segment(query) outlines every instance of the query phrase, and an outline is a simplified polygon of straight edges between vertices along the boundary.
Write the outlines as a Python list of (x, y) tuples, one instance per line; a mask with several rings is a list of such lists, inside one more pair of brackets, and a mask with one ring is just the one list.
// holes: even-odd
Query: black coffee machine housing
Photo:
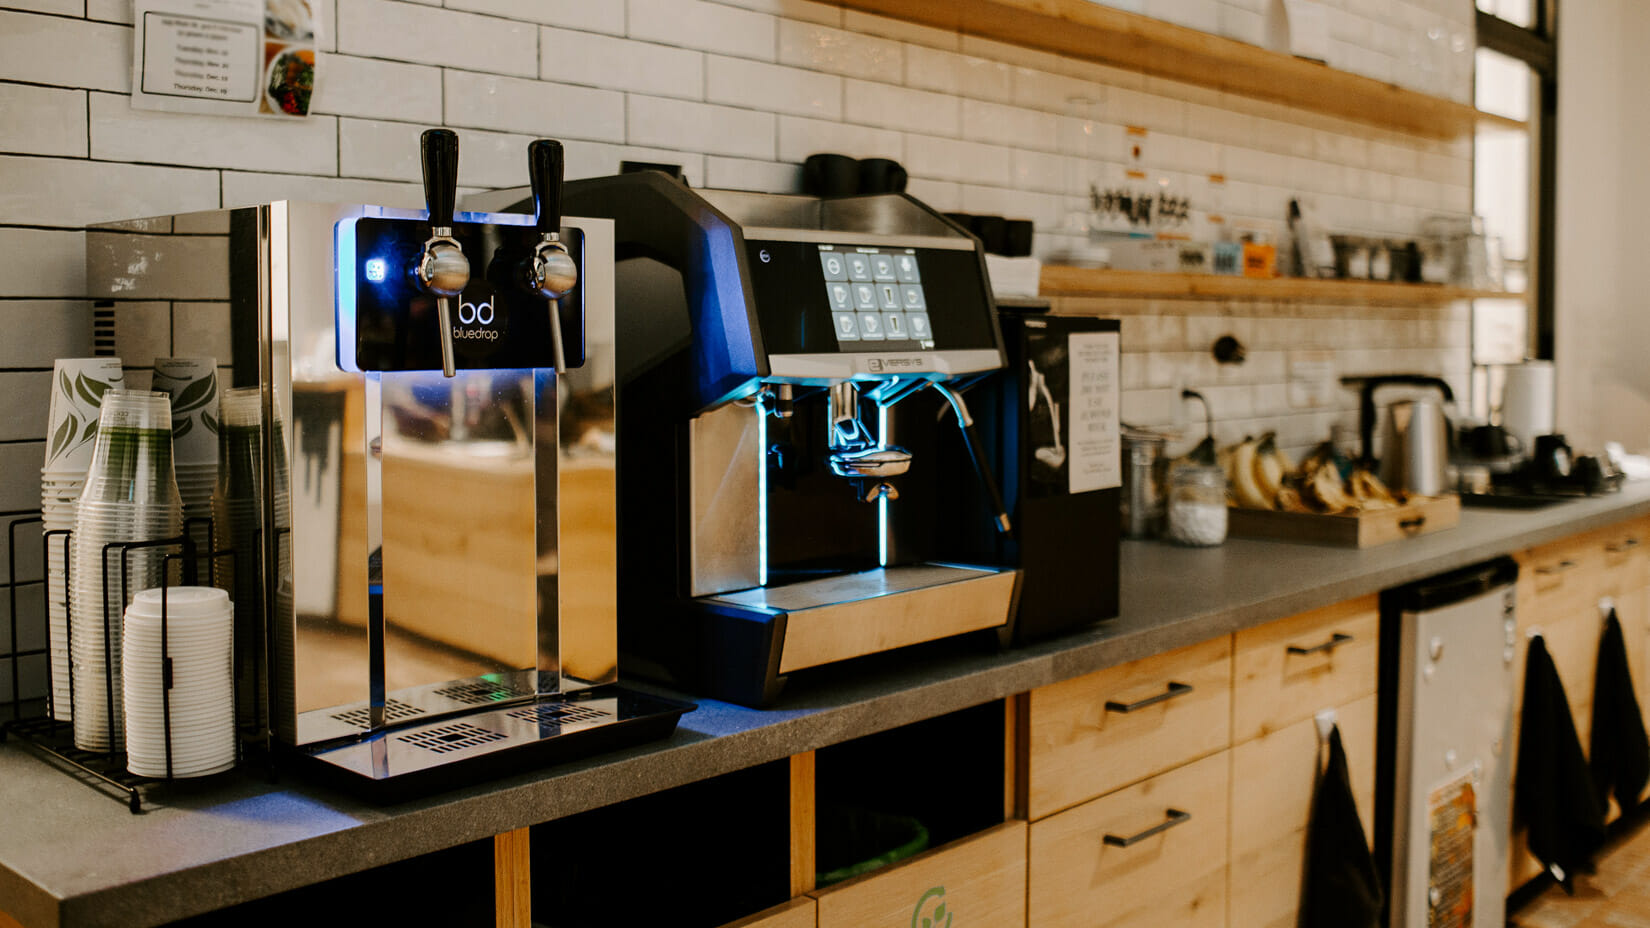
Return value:
[[(1045, 637), (1118, 615), (1121, 472), (1119, 385), (1120, 322), (1116, 319), (1050, 314), (1037, 308), (1027, 311), (1004, 308), (999, 317), (1008, 360), (1004, 371), (982, 381), (968, 392), (982, 445), (990, 451), (1014, 529), (1010, 534), (991, 531), (984, 502), (961, 486), (945, 486), (943, 496), (961, 503), (940, 508), (941, 535), (961, 546), (952, 556), (1016, 565), (1022, 573), (1014, 638), (1017, 643)], [(955, 432), (941, 431), (936, 437), (944, 444), (955, 444)], [(950, 473), (951, 481), (970, 476)]]
[(832, 199), (691, 189), (663, 175), (645, 172), (569, 183), (568, 209), (615, 220), (618, 306), (621, 659), (625, 667), (704, 694), (752, 705), (770, 704), (790, 673), (899, 647), (989, 629), (1010, 635), (1021, 572), (1001, 557), (975, 557), (946, 514), (966, 503), (979, 512), (981, 532), (1003, 532), (1010, 523), (961, 391), (1004, 368), (1006, 356), (978, 242), (948, 220), (902, 193)]

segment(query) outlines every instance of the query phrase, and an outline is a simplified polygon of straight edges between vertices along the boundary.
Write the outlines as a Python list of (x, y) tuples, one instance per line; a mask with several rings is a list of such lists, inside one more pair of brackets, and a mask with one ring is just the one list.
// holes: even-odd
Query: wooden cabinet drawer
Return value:
[(1231, 652), (1230, 635), (1037, 689), (1030, 694), (1028, 788), (1029, 816), (1035, 820), (1224, 748), (1229, 744)]
[(1226, 923), (1227, 844), (1230, 756), (1222, 751), (1033, 824), (1030, 831), (1028, 924), (1041, 928), (1223, 928)]
[(1234, 744), (1259, 737), (1312, 717), (1320, 709), (1344, 705), (1376, 691), (1379, 614), (1378, 598), (1372, 595), (1237, 632), (1234, 638), (1232, 736)]
[(1650, 534), (1643, 523), (1636, 521), (1595, 532), (1603, 572), (1599, 595), (1618, 596), (1650, 586), (1650, 543)]
[(1528, 594), (1520, 599), (1521, 624), (1552, 621), (1552, 617), (1572, 614), (1581, 608), (1596, 604), (1597, 592), (1604, 568), (1603, 545), (1589, 534), (1530, 549), (1517, 556), (1521, 574), (1528, 577), (1520, 592)]
[(812, 897), (799, 897), (753, 915), (725, 925), (721, 928), (816, 928), (817, 920), (817, 903)]
[(1026, 822), (1013, 821), (924, 853), (907, 861), (813, 893), (818, 905), (818, 928), (906, 928), (932, 920), (932, 925), (943, 926), (954, 916), (956, 924), (989, 928), (1023, 928), (1026, 924)]
[[(1301, 892), (1307, 830), (1320, 750), (1315, 721), (1309, 718), (1232, 747), (1232, 788), (1229, 928), (1295, 928)], [(1351, 770), (1353, 790), (1368, 842), (1373, 840), (1374, 769), (1377, 699), (1373, 693), (1337, 709), (1339, 726)]]

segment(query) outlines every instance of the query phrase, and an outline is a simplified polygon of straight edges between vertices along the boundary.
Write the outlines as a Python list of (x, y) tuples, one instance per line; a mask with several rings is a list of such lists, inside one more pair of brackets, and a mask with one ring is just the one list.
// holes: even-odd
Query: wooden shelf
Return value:
[(1520, 299), (1522, 294), (1429, 284), (1413, 284), (1355, 280), (1287, 278), (1267, 279), (1212, 275), (1081, 268), (1051, 265), (1042, 267), (1040, 289), (1042, 296), (1125, 296), (1186, 299), (1280, 301), (1328, 304), (1357, 304), (1391, 306), (1435, 306), (1454, 301), (1485, 298)]
[(837, 0), (841, 5), (921, 24), (1120, 67), (1365, 123), (1435, 138), (1451, 139), (1471, 134), (1480, 122), (1521, 127), (1518, 121), (1479, 112), (1476, 108), (1241, 42), (1083, 0)]

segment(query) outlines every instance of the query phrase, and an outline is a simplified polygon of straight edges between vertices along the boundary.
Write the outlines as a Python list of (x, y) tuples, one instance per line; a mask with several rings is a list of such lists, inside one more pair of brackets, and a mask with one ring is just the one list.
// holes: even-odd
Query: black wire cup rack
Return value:
[[(141, 813), (145, 788), (174, 780), (171, 693), (174, 684), (169, 646), (168, 592), (174, 585), (195, 586), (203, 566), (214, 580), (221, 560), (228, 558), (237, 574), (247, 567), (233, 548), (218, 548), (211, 518), (186, 519), (181, 535), (108, 544), (101, 551), (103, 575), (107, 577), (116, 557), (120, 562), (119, 600), (106, 583), (103, 592), (103, 667), (108, 725), (107, 745), (121, 745), (113, 702), (123, 697), (116, 692), (114, 659), (110, 646), (111, 634), (119, 634), (130, 590), (132, 552), (157, 548), (176, 548), (161, 555), (160, 667), (162, 716), (167, 774), (163, 777), (148, 777), (129, 772), (125, 750), (96, 751), (76, 747), (73, 734), (74, 662), (68, 663), (69, 719), (58, 720), (51, 703), (55, 693), (48, 629), (43, 628), (43, 647), (23, 650), (20, 645), (17, 583), (8, 587), (11, 613), (9, 652), (0, 656), (11, 663), (11, 702), (17, 717), (0, 724), (0, 743), (13, 736), (65, 772), (84, 778), (126, 800), (131, 813)], [(43, 714), (26, 714), (21, 681), (21, 660), (38, 655), (46, 655), (46, 695)], [(72, 530), (58, 529), (41, 533), (43, 564), (52, 544), (61, 544), (64, 557), (63, 597), (66, 604), (71, 583)], [(245, 725), (240, 725), (235, 747), (235, 766), (242, 765), (248, 744), (256, 742), (267, 727), (260, 718)], [(18, 527), (44, 522), (39, 514), (13, 519), (8, 529), (8, 565), (12, 578), (17, 576)], [(64, 641), (69, 641), (75, 618), (72, 608), (65, 607)], [(42, 584), (42, 595), (49, 601), (54, 592), (49, 575)], [(231, 649), (238, 663), (241, 653), (231, 628)], [(262, 667), (262, 653), (251, 656), (251, 666)], [(252, 645), (261, 652), (263, 643), (254, 634)], [(49, 608), (42, 608), (42, 623), (49, 623)], [(232, 685), (229, 712), (236, 712)], [(175, 573), (181, 583), (171, 582)]]

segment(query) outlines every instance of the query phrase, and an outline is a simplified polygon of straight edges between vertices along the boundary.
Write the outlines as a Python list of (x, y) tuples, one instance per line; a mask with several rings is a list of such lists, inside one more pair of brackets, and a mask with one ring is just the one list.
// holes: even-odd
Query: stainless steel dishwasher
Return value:
[(1516, 657), (1515, 562), (1506, 556), (1382, 593), (1375, 832), (1373, 844), (1377, 867), (1387, 887), (1391, 928), (1499, 928), (1504, 922), (1509, 850)]

